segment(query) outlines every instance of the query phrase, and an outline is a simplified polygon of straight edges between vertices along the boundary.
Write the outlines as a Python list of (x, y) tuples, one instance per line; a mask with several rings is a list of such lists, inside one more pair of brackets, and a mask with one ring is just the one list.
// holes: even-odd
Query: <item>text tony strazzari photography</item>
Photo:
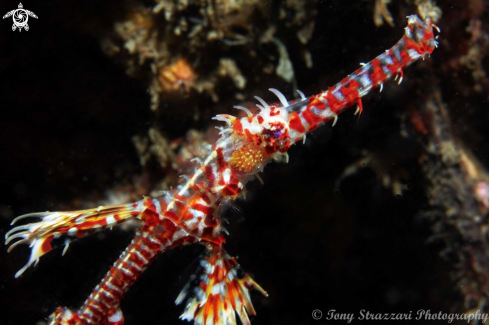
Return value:
[(489, 314), (483, 313), (479, 310), (472, 313), (448, 313), (440, 311), (436, 312), (429, 309), (421, 309), (414, 311), (410, 311), (403, 313), (389, 313), (373, 312), (363, 309), (356, 313), (346, 313), (331, 309), (326, 312), (323, 318), (323, 312), (316, 308), (312, 313), (313, 319), (318, 320), (322, 319), (325, 320), (342, 320), (348, 323), (350, 323), (355, 320), (359, 321), (378, 320), (386, 321), (399, 320), (439, 321), (446, 321), (451, 324), (454, 321), (467, 321), (468, 324), (474, 320), (484, 323), (488, 320)]

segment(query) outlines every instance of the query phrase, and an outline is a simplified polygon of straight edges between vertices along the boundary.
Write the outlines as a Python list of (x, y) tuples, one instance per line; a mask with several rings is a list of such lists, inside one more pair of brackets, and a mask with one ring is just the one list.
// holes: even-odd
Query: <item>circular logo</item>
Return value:
[(17, 9), (13, 15), (13, 19), (14, 23), (18, 26), (23, 26), (27, 23), (28, 17), (27, 12), (26, 14), (25, 10), (19, 9)]
[(313, 319), (318, 320), (322, 317), (322, 313), (321, 310), (317, 309), (315, 309), (312, 313), (312, 315)]

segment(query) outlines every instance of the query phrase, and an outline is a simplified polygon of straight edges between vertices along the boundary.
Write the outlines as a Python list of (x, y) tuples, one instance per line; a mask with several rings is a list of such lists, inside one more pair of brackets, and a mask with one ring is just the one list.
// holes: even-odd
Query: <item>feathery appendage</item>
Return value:
[(16, 273), (15, 278), (19, 277), (26, 269), (34, 263), (38, 263), (40, 257), (55, 248), (65, 246), (63, 256), (71, 242), (75, 240), (105, 229), (112, 227), (130, 219), (139, 217), (141, 208), (141, 202), (136, 203), (104, 207), (99, 207), (95, 209), (67, 212), (46, 212), (26, 214), (18, 217), (12, 221), (12, 225), (23, 218), (40, 217), (40, 221), (15, 227), (5, 234), (6, 246), (16, 239), (20, 239), (12, 244), (7, 251), (9, 252), (19, 244), (29, 244), (31, 250), (31, 254), (28, 263)]
[(235, 313), (240, 317), (242, 324), (247, 325), (251, 324), (249, 320), (248, 315), (252, 316), (256, 315), (249, 293), (250, 289), (256, 289), (265, 296), (269, 296), (249, 275), (245, 273), (234, 257), (230, 257), (223, 249), (211, 246), (207, 251), (205, 256), (200, 262), (201, 268), (191, 277), (191, 281), (186, 285), (177, 298), (175, 304), (181, 304), (188, 295), (184, 312), (179, 318), (190, 321), (194, 320), (196, 325), (206, 324), (225, 325), (229, 325), (236, 324)]

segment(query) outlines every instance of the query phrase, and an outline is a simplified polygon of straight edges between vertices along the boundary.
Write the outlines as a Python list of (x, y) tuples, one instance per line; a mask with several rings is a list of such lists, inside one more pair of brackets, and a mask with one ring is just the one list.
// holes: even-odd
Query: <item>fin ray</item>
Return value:
[(235, 316), (236, 312), (244, 325), (249, 325), (250, 321), (248, 315), (254, 316), (256, 313), (251, 301), (249, 291), (252, 289), (256, 289), (266, 296), (268, 295), (249, 275), (245, 273), (237, 262), (235, 258), (229, 256), (222, 248), (213, 247), (201, 261), (200, 274), (193, 275), (191, 283), (187, 284), (177, 298), (175, 303), (180, 304), (186, 296), (190, 296), (187, 300), (184, 313), (179, 318), (190, 321), (194, 320), (194, 324), (203, 324), (226, 325), (237, 324)]

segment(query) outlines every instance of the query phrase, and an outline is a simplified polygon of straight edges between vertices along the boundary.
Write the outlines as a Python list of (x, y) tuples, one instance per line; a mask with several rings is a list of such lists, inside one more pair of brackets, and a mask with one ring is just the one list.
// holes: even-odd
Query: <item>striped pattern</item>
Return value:
[(15, 227), (8, 232), (5, 237), (7, 246), (14, 239), (22, 238), (10, 246), (8, 250), (9, 252), (19, 244), (29, 244), (31, 248), (31, 255), (27, 264), (15, 274), (15, 278), (19, 277), (27, 268), (38, 261), (40, 257), (53, 249), (64, 246), (63, 255), (71, 242), (107, 228), (110, 228), (130, 219), (139, 217), (142, 205), (142, 201), (135, 203), (105, 207), (100, 207), (88, 210), (68, 212), (55, 212), (33, 213), (20, 216), (13, 220), (11, 224), (15, 223), (19, 220), (26, 218), (37, 217), (41, 218), (41, 221), (20, 226)]
[(246, 274), (237, 262), (235, 258), (231, 257), (223, 250), (217, 247), (215, 247), (207, 251), (206, 255), (200, 261), (201, 266), (197, 272), (192, 277), (190, 283), (186, 285), (176, 300), (176, 304), (182, 303), (185, 297), (189, 296), (186, 302), (185, 310), (180, 318), (189, 321), (194, 320), (194, 325), (203, 325), (207, 324), (222, 325), (229, 325), (236, 324), (235, 312), (237, 312), (241, 320), (244, 325), (250, 325), (248, 314), (252, 316), (257, 315), (250, 300), (249, 291), (252, 288), (256, 289), (266, 296), (269, 296), (261, 287)]
[(408, 25), (405, 30), (405, 34), (397, 44), (368, 63), (326, 91), (311, 97), (289, 108), (290, 114), (289, 126), (290, 130), (290, 136), (294, 142), (299, 141), (308, 132), (312, 131), (321, 125), (337, 117), (340, 113), (354, 104), (358, 104), (358, 111), (362, 111), (361, 97), (365, 96), (372, 89), (380, 86), (393, 76), (400, 76), (402, 82), (403, 69), (417, 60), (431, 54), (437, 45), (434, 37), (432, 25), (429, 18), (423, 22), (417, 15), (408, 16)]

